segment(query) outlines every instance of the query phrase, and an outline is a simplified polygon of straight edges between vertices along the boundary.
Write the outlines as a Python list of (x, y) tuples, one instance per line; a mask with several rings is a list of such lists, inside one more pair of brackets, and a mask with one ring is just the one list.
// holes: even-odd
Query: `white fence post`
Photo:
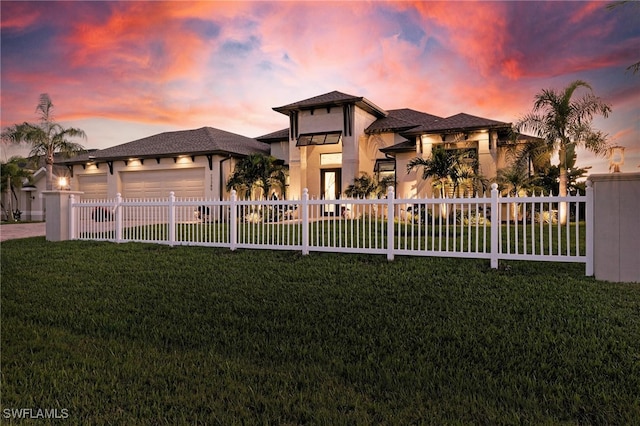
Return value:
[(70, 194), (69, 199), (69, 239), (72, 240), (76, 239), (76, 209), (74, 205), (75, 201), (75, 197), (74, 194)]
[(586, 210), (585, 214), (586, 228), (586, 257), (585, 276), (594, 276), (594, 209), (593, 184), (591, 180), (586, 180)]
[(236, 190), (232, 190), (230, 200), (230, 224), (229, 231), (230, 233), (229, 237), (230, 243), (230, 250), (235, 251), (237, 247), (237, 201), (237, 194)]
[(394, 205), (395, 197), (394, 190), (393, 186), (389, 186), (387, 190), (387, 260), (390, 261), (394, 260), (394, 223), (395, 203)]
[(499, 232), (501, 224), (500, 204), (498, 202), (499, 193), (497, 184), (493, 183), (491, 186), (491, 236), (490, 240), (491, 250), (490, 263), (492, 269), (497, 269), (499, 266), (498, 256), (499, 252), (500, 236)]
[(116, 203), (113, 210), (115, 215), (115, 239), (117, 243), (122, 242), (123, 238), (123, 223), (121, 203), (122, 201), (121, 193), (116, 193)]
[(168, 209), (169, 207), (168, 216), (168, 221), (169, 231), (168, 229), (169, 237), (169, 245), (172, 246), (174, 245), (176, 236), (175, 204), (175, 195), (173, 191), (169, 195), (169, 200)]
[(301, 204), (302, 214), (302, 236), (301, 234), (302, 242), (301, 240), (302, 248), (302, 255), (309, 255), (309, 206), (308, 201), (309, 199), (308, 188), (303, 189)]

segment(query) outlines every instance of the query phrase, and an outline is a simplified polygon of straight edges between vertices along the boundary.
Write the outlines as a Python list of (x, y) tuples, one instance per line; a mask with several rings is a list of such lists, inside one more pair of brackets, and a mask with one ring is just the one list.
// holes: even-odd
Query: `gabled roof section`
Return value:
[(69, 164), (85, 162), (90, 160), (97, 161), (115, 160), (133, 158), (149, 158), (168, 157), (176, 155), (232, 154), (244, 156), (254, 153), (260, 153), (269, 154), (270, 150), (269, 145), (254, 139), (210, 127), (204, 127), (199, 129), (182, 131), (167, 132), (158, 134), (116, 146), (86, 154), (61, 162)]
[(359, 97), (347, 94), (337, 91), (327, 93), (303, 100), (279, 107), (275, 107), (272, 109), (288, 116), (291, 111), (309, 110), (312, 109), (346, 105), (347, 104), (355, 104), (364, 110), (379, 117), (387, 116), (387, 112), (364, 97)]
[(405, 140), (397, 144), (387, 147), (379, 149), (380, 151), (386, 154), (391, 154), (401, 152), (407, 152), (416, 151), (416, 142), (414, 141)]
[(471, 115), (464, 113), (460, 113), (455, 115), (432, 123), (428, 123), (412, 129), (405, 133), (412, 135), (426, 133), (436, 133), (438, 132), (449, 133), (461, 131), (481, 129), (504, 128), (510, 128), (512, 124)]
[(262, 136), (256, 137), (256, 140), (267, 143), (271, 143), (285, 141), (289, 141), (289, 128), (285, 128)]
[(445, 119), (441, 117), (406, 108), (400, 109), (389, 110), (386, 117), (380, 118), (370, 125), (365, 131), (367, 133), (379, 133), (392, 131), (395, 132), (401, 132), (420, 126), (428, 126)]

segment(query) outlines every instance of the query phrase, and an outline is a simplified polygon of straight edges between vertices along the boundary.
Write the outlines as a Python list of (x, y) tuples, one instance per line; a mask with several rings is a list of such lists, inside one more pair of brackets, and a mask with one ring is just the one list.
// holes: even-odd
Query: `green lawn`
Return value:
[[(397, 249), (423, 251), (450, 251), (480, 253), (490, 253), (491, 226), (473, 226), (468, 224), (452, 223), (441, 226), (413, 224), (402, 222), (394, 225), (394, 244)], [(586, 254), (586, 226), (584, 222), (561, 227), (538, 223), (523, 225), (504, 224), (500, 225), (503, 253), (509, 253), (545, 255), (556, 254), (576, 256)], [(381, 249), (387, 248), (387, 221), (371, 220), (336, 220), (312, 222), (309, 227), (309, 242), (312, 247), (339, 247)], [(302, 228), (300, 224), (242, 223), (238, 225), (237, 243), (242, 244), (269, 244), (289, 246), (302, 244)], [(230, 244), (229, 226), (225, 224), (179, 223), (174, 231), (177, 244), (192, 242)], [(151, 241), (168, 241), (169, 235), (167, 223), (143, 226), (128, 227), (123, 230), (122, 237), (126, 240)], [(81, 238), (100, 239), (115, 239), (115, 231), (81, 233)]]
[(486, 260), (399, 257), (389, 263), (384, 256), (260, 251), (74, 241), (48, 244), (42, 237), (1, 243), (1, 417), (4, 425), (6, 408), (68, 409), (66, 424), (497, 424), (632, 424), (640, 419), (640, 285), (597, 282), (584, 276), (584, 265), (501, 261), (502, 269), (491, 270)]

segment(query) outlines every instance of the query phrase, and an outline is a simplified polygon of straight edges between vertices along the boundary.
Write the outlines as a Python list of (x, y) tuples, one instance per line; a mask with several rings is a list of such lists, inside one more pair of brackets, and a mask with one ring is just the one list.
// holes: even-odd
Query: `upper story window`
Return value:
[(323, 145), (333, 144), (337, 144), (341, 141), (342, 135), (342, 131), (335, 131), (331, 132), (309, 133), (299, 135), (296, 146)]

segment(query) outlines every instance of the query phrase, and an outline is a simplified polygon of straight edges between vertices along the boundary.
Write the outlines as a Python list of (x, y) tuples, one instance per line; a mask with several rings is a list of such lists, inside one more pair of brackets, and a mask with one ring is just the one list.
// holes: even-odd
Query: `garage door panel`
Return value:
[(193, 168), (189, 169), (165, 170), (130, 172), (121, 172), (122, 188), (123, 197), (128, 198), (164, 198), (168, 197), (170, 192), (174, 192), (176, 197), (191, 197), (200, 198), (204, 197), (204, 168)]
[(90, 175), (78, 175), (79, 189), (80, 191), (85, 192), (81, 195), (81, 199), (89, 200), (90, 199), (106, 199), (108, 194), (107, 175), (105, 174), (94, 174)]

